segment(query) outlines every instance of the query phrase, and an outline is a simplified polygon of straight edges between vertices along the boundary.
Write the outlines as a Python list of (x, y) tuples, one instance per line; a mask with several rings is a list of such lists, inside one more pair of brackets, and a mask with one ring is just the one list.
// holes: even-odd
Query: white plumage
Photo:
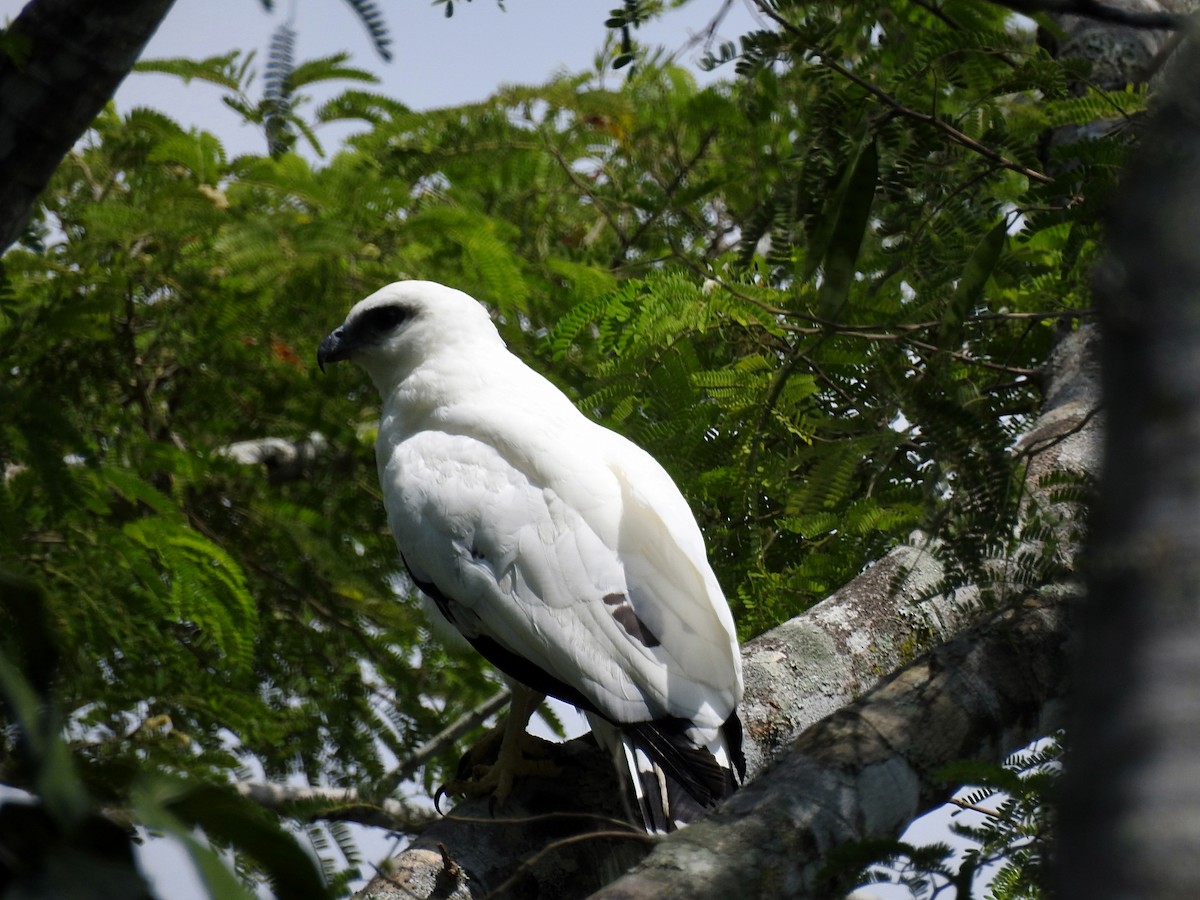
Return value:
[(354, 306), (344, 323), (320, 344), (319, 363), (350, 359), (365, 368), (383, 398), (376, 458), (390, 527), (409, 573), (449, 622), (496, 666), (521, 684), (579, 705), (630, 774), (647, 828), (663, 831), (689, 820), (733, 791), (742, 779), (741, 728), (735, 711), (742, 692), (740, 658), (732, 617), (707, 559), (699, 527), (666, 470), (641, 448), (583, 416), (559, 390), (508, 351), (482, 305), (462, 292), (432, 282), (406, 281), (387, 286)]

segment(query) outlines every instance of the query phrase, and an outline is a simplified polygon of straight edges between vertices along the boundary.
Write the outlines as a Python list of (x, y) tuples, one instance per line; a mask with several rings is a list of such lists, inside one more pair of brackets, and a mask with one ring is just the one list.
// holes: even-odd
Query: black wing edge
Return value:
[[(531, 689), (567, 702), (585, 711), (599, 714), (594, 704), (579, 691), (485, 635), (473, 636), (462, 635), (480, 655), (503, 673)], [(431, 598), (445, 619), (462, 633), (451, 612), (450, 599), (433, 583), (420, 580), (415, 577), (402, 554), (401, 559), (410, 578), (419, 589)]]
[[(690, 720), (678, 717), (666, 717), (647, 722), (631, 723), (614, 722), (634, 751), (642, 751), (655, 765), (638, 764), (633, 758), (629, 760), (630, 775), (637, 783), (635, 790), (647, 830), (653, 833), (664, 833), (674, 830), (678, 824), (695, 820), (736, 791), (745, 778), (746, 767), (743, 749), (743, 726), (735, 709), (721, 726), (732, 769), (720, 765), (710, 749), (696, 745), (686, 732), (694, 725)], [(607, 719), (583, 693), (484, 635), (472, 637), (463, 634), (474, 649), (499, 670), (530, 688)], [(401, 559), (413, 583), (432, 599), (444, 617), (457, 628), (448, 597), (433, 583), (416, 579), (402, 554)]]

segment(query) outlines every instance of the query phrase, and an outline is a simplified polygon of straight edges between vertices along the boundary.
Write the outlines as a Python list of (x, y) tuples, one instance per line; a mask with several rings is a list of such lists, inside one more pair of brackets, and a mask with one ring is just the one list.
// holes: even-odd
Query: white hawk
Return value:
[(465, 293), (430, 281), (403, 281), (386, 286), (354, 306), (343, 323), (320, 343), (318, 363), (352, 360), (366, 370), (383, 398), (376, 457), (389, 525), (411, 577), (444, 618), (484, 656), (526, 691), (516, 690), (494, 786), (503, 799), (519, 762), (519, 741), (540, 694), (553, 695), (584, 710), (597, 737), (628, 771), (646, 829), (662, 832), (686, 823), (733, 792), (744, 777), (741, 724), (736, 709), (743, 690), (739, 652), (732, 617), (706, 556), (701, 532), (681, 493), (663, 468), (643, 449), (582, 415), (563, 393), (509, 352), (483, 306)]

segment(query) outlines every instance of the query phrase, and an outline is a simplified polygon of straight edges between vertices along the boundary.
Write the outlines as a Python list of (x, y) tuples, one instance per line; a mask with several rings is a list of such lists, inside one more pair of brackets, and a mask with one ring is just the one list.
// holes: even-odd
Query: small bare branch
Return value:
[(253, 782), (240, 782), (235, 787), (239, 794), (268, 809), (284, 811), (299, 805), (314, 805), (322, 807), (318, 812), (306, 812), (305, 818), (309, 820), (350, 821), (410, 834), (419, 833), (438, 816), (432, 811), (399, 798), (369, 799), (353, 788), (337, 788)]
[(504, 688), (463, 715), (421, 745), (402, 761), (381, 780), (379, 787), (381, 793), (391, 793), (404, 781), (412, 776), (418, 768), (447, 749), (466, 733), (481, 724), (505, 706), (511, 698), (511, 690)]

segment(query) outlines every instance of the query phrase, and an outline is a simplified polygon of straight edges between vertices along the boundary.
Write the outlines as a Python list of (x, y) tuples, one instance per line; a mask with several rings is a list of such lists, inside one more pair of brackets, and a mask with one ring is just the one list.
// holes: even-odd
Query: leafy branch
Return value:
[[(956, 143), (1004, 168), (1018, 173), (1039, 184), (1052, 184), (1054, 179), (1043, 173), (1007, 158), (1002, 154), (964, 133), (939, 117), (909, 107), (867, 79), (836, 62), (826, 54), (820, 54), (819, 64), (831, 70), (867, 91), (895, 113), (909, 119), (936, 129)], [(804, 37), (804, 33), (774, 9), (767, 0), (753, 0), (762, 13), (793, 35)]]

